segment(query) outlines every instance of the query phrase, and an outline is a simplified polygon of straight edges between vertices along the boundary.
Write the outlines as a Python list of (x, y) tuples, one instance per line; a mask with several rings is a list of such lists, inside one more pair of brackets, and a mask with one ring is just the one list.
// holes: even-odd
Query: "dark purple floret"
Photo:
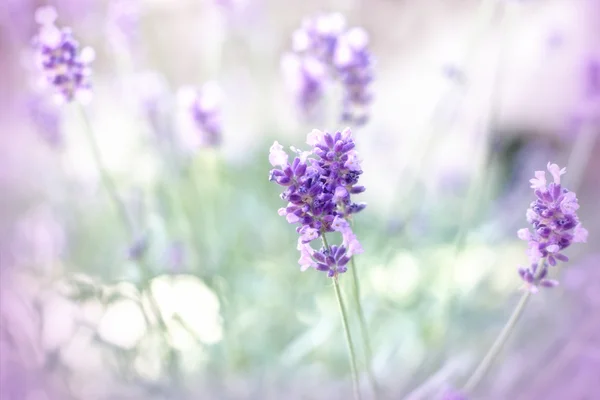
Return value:
[(535, 171), (535, 178), (530, 180), (536, 199), (530, 206), (526, 214), (527, 221), (533, 226), (532, 230), (525, 228), (518, 231), (518, 238), (528, 241), (528, 253), (531, 265), (527, 268), (519, 267), (519, 274), (533, 291), (539, 286), (550, 287), (556, 286), (558, 282), (547, 278), (549, 266), (555, 266), (558, 261), (566, 262), (570, 259), (561, 252), (573, 243), (586, 242), (588, 233), (579, 221), (576, 211), (579, 207), (576, 194), (561, 186), (560, 176), (566, 172), (565, 168), (561, 169), (555, 164), (548, 163), (547, 168), (555, 180), (547, 185), (545, 171)]
[[(280, 198), (288, 202), (287, 207), (279, 209), (279, 214), (286, 217), (288, 222), (298, 225), (296, 229), (299, 236), (298, 245), (301, 255), (300, 263), (303, 269), (310, 267), (327, 272), (331, 277), (346, 271), (346, 265), (352, 256), (364, 252), (346, 219), (352, 214), (361, 211), (367, 205), (352, 203), (352, 195), (363, 192), (365, 188), (356, 184), (362, 172), (350, 130), (346, 130), (332, 134), (315, 130), (308, 135), (307, 142), (313, 149), (307, 153), (294, 150), (298, 153), (290, 165), (288, 155), (283, 150), (282, 146), (277, 142), (271, 147), (269, 161), (275, 168), (268, 173), (270, 180), (285, 188)], [(316, 251), (310, 246), (310, 242), (321, 237), (326, 233), (335, 231), (342, 233), (343, 244)]]
[(346, 272), (347, 268), (346, 266), (350, 259), (346, 254), (346, 250), (344, 246), (340, 246), (333, 245), (329, 249), (323, 248), (318, 252), (313, 253), (313, 258), (316, 262), (315, 269), (326, 272), (328, 273), (328, 277), (333, 277), (338, 274)]

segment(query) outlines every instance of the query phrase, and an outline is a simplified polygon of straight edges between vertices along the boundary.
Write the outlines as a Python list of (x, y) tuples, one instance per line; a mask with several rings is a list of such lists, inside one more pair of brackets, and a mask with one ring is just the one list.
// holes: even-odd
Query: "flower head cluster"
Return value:
[(548, 163), (547, 168), (553, 178), (553, 182), (547, 184), (545, 171), (535, 171), (535, 177), (530, 182), (537, 199), (531, 203), (526, 213), (527, 221), (532, 225), (533, 229), (524, 228), (518, 231), (518, 238), (528, 241), (528, 254), (531, 265), (529, 268), (519, 268), (519, 274), (534, 292), (538, 286), (551, 287), (556, 286), (558, 282), (548, 279), (548, 266), (555, 266), (558, 261), (566, 262), (569, 258), (561, 252), (573, 243), (586, 242), (588, 233), (579, 220), (576, 212), (579, 206), (576, 194), (561, 186), (561, 176), (566, 172), (565, 168), (560, 169), (558, 165)]
[(220, 88), (215, 82), (208, 82), (199, 89), (191, 87), (185, 87), (180, 89), (178, 95), (180, 104), (200, 135), (199, 138), (202, 146), (215, 147), (221, 143), (222, 129), (222, 120), (221, 113), (222, 93)]
[[(304, 152), (292, 148), (296, 155), (290, 164), (288, 155), (277, 141), (270, 149), (269, 161), (275, 168), (270, 171), (270, 180), (286, 188), (281, 195), (282, 199), (288, 202), (287, 207), (281, 208), (278, 213), (290, 223), (299, 225), (296, 230), (300, 235), (297, 248), (301, 256), (299, 261), (302, 271), (311, 268), (328, 272), (328, 276), (332, 277), (346, 271), (346, 266), (352, 256), (364, 252), (347, 219), (353, 214), (361, 211), (367, 206), (363, 203), (353, 203), (351, 196), (362, 192), (366, 189), (357, 183), (362, 172), (350, 129), (332, 134), (316, 130), (308, 134), (307, 143), (313, 147), (310, 151)], [(316, 251), (309, 243), (320, 237), (324, 238), (325, 232), (341, 232), (342, 245), (328, 246), (323, 238), (324, 247)]]
[(359, 125), (366, 123), (368, 116), (368, 107), (372, 99), (369, 86), (373, 78), (373, 59), (368, 49), (369, 39), (365, 29), (358, 27), (347, 29), (344, 17), (336, 12), (331, 14), (321, 14), (305, 20), (300, 28), (293, 34), (293, 52), (284, 56), (282, 65), (300, 106), (305, 113), (311, 112), (324, 94), (324, 88), (331, 80), (342, 83), (343, 93), (341, 120)]
[(57, 95), (57, 100), (64, 102), (69, 102), (76, 98), (80, 101), (87, 102), (91, 97), (91, 86), (90, 77), (92, 72), (90, 65), (95, 56), (94, 52), (89, 46), (80, 50), (78, 42), (74, 40), (70, 28), (59, 29), (55, 24), (57, 16), (56, 10), (51, 7), (41, 7), (36, 12), (35, 18), (40, 25), (38, 34), (34, 39), (38, 67), (43, 74), (45, 83), (53, 87)]

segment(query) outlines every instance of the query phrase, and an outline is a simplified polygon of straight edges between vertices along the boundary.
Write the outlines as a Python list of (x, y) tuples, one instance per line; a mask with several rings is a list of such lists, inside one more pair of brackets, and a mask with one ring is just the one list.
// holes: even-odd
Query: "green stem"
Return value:
[(333, 282), (336, 296), (342, 320), (349, 354), (353, 385), (354, 397), (356, 400), (360, 400), (361, 398), (359, 387), (358, 377), (356, 364), (356, 360), (353, 343), (351, 337), (350, 331), (347, 318), (347, 314), (344, 305), (338, 281), (337, 276), (332, 277)]
[[(354, 396), (355, 400), (360, 400), (361, 398), (359, 387), (359, 382), (358, 378), (355, 353), (345, 308), (339, 285), (337, 274), (331, 278), (332, 279), (342, 321), (347, 345), (350, 361), (351, 372), (352, 376)], [(321, 236), (323, 243), (327, 251), (330, 252), (330, 247), (324, 233)]]
[(369, 335), (360, 298), (360, 287), (354, 257), (351, 257), (351, 266), (353, 281), (353, 286), (355, 305), (357, 310), (364, 349), (368, 376), (372, 386), (376, 400), (378, 398), (379, 388), (372, 369), (372, 360), (373, 358)]
[[(120, 216), (122, 222), (131, 239), (135, 234), (135, 230), (130, 220), (125, 206), (118, 195), (116, 186), (111, 176), (103, 164), (98, 145), (88, 116), (83, 106), (78, 103), (78, 109), (86, 128), (84, 129), (92, 152), (93, 158), (102, 180), (104, 186)], [(167, 325), (161, 313), (158, 305), (150, 288), (150, 271), (143, 260), (138, 260), (136, 264), (141, 273), (143, 282), (141, 292), (148, 291), (148, 297), (151, 310), (155, 316), (162, 331), (169, 334)]]
[(84, 130), (86, 134), (90, 148), (92, 152), (93, 158), (104, 186), (116, 209), (125, 228), (132, 237), (135, 233), (134, 228), (131, 222), (124, 204), (119, 197), (117, 191), (116, 186), (112, 178), (103, 164), (98, 145), (88, 116), (83, 106), (78, 104), (78, 109), (85, 126)]
[(463, 388), (465, 392), (470, 392), (476, 387), (492, 365), (496, 357), (506, 342), (512, 332), (524, 310), (532, 293), (528, 289), (522, 296), (514, 311), (491, 347), (476, 369)]

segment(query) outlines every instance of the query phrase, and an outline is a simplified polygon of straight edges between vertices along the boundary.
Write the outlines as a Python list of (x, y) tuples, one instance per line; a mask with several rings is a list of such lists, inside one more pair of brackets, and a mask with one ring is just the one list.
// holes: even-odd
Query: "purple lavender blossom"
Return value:
[[(270, 180), (286, 188), (280, 197), (289, 204), (278, 211), (279, 215), (285, 216), (289, 223), (298, 224), (296, 231), (300, 234), (297, 247), (301, 255), (299, 261), (302, 271), (311, 268), (328, 272), (328, 276), (333, 277), (347, 271), (346, 266), (352, 256), (364, 252), (347, 220), (354, 214), (363, 210), (367, 205), (352, 202), (351, 196), (365, 191), (363, 186), (358, 185), (358, 178), (362, 173), (351, 132), (348, 128), (335, 134), (314, 130), (307, 135), (307, 143), (312, 146), (312, 150), (304, 152), (291, 148), (297, 155), (290, 164), (287, 154), (279, 143), (275, 142), (270, 150), (269, 161), (275, 168), (270, 171)], [(340, 232), (342, 237), (342, 245), (325, 246), (318, 250), (313, 249), (309, 243), (329, 232)]]
[(85, 103), (91, 99), (91, 85), (90, 78), (92, 70), (89, 66), (95, 56), (94, 52), (89, 46), (79, 50), (79, 43), (75, 41), (69, 28), (60, 29), (54, 24), (57, 17), (56, 10), (52, 7), (42, 7), (37, 9), (35, 18), (40, 26), (38, 35), (34, 39), (38, 67), (43, 74), (45, 83), (55, 90), (57, 102), (69, 102), (75, 99)]
[(222, 135), (222, 118), (221, 113), (222, 93), (220, 88), (215, 82), (208, 82), (198, 90), (192, 87), (184, 87), (180, 89), (178, 95), (180, 104), (187, 115), (188, 119), (192, 122), (199, 134), (199, 141), (201, 146), (216, 147), (221, 143)]
[(303, 112), (310, 111), (324, 95), (323, 88), (333, 81), (341, 82), (343, 89), (341, 120), (359, 125), (366, 123), (368, 116), (368, 107), (372, 100), (372, 95), (368, 87), (373, 79), (373, 59), (368, 49), (369, 39), (365, 29), (357, 27), (346, 29), (346, 21), (340, 13), (318, 15), (304, 20), (301, 28), (293, 33), (293, 54), (296, 60), (289, 54), (284, 55), (282, 66)]
[(530, 180), (531, 186), (537, 198), (530, 206), (526, 214), (527, 221), (533, 226), (532, 230), (525, 228), (518, 231), (518, 238), (528, 241), (528, 253), (530, 264), (529, 268), (519, 267), (519, 274), (526, 283), (529, 289), (535, 292), (538, 286), (551, 287), (558, 285), (557, 281), (548, 279), (548, 267), (556, 265), (558, 261), (566, 262), (569, 258), (561, 252), (573, 243), (587, 242), (588, 231), (581, 224), (576, 213), (579, 206), (576, 194), (561, 186), (561, 176), (566, 172), (566, 168), (559, 169), (559, 165), (548, 163), (547, 168), (553, 178), (553, 182), (547, 184), (545, 171), (535, 171), (535, 178)]

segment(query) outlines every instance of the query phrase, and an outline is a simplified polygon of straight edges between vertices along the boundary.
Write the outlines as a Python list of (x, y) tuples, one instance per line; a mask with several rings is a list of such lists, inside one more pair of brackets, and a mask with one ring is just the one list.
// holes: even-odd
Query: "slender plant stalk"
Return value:
[(353, 343), (351, 337), (350, 330), (347, 318), (347, 314), (344, 305), (341, 293), (337, 276), (332, 277), (333, 282), (336, 296), (342, 320), (349, 354), (353, 385), (354, 397), (356, 400), (360, 400), (361, 398), (359, 387), (355, 353)]
[[(120, 216), (122, 222), (130, 237), (133, 238), (135, 234), (134, 228), (130, 220), (125, 206), (118, 195), (115, 183), (103, 164), (99, 149), (89, 118), (82, 105), (78, 103), (77, 107), (85, 124), (85, 131), (93, 156), (97, 168), (100, 174), (103, 184)], [(144, 284), (141, 291), (148, 290), (150, 307), (155, 315), (162, 330), (168, 333), (168, 329), (149, 286), (150, 272), (148, 268), (142, 260), (138, 260), (136, 264), (141, 273)]]
[(515, 309), (499, 335), (489, 350), (463, 388), (465, 392), (470, 392), (476, 387), (492, 365), (495, 359), (506, 342), (512, 332), (523, 312), (531, 295), (531, 293), (528, 289), (521, 297)]
[[(337, 274), (332, 279), (343, 325), (350, 361), (351, 372), (352, 376), (354, 396), (355, 400), (361, 400), (356, 362), (356, 359), (353, 342), (351, 336), (347, 315), (339, 285)], [(330, 247), (324, 234), (321, 236), (324, 245), (327, 250), (330, 251)]]
[(86, 129), (84, 129), (93, 157), (94, 161), (99, 172), (104, 186), (116, 209), (125, 228), (128, 232), (130, 236), (134, 236), (134, 229), (129, 217), (125, 206), (118, 195), (115, 183), (105, 167), (102, 161), (98, 145), (87, 114), (84, 108), (80, 103), (77, 107), (84, 123)]
[(445, 276), (444, 280), (447, 284), (441, 295), (441, 304), (442, 318), (445, 325), (449, 324), (452, 312), (451, 305), (452, 284), (459, 257), (465, 249), (468, 234), (475, 216), (481, 203), (483, 194), (489, 180), (486, 173), (495, 159), (494, 154), (490, 154), (488, 147), (489, 140), (487, 136), (494, 127), (501, 104), (502, 99), (501, 86), (505, 76), (503, 67), (505, 63), (506, 53), (506, 46), (512, 20), (505, 9), (505, 13), (501, 26), (501, 38), (496, 65), (490, 91), (489, 104), (485, 118), (487, 128), (487, 135), (480, 134), (474, 145), (475, 151), (474, 157), (477, 168), (477, 172), (471, 179), (462, 211), (459, 227), (454, 239), (453, 261), (444, 271)]
[[(435, 140), (435, 133), (440, 127), (436, 120), (436, 114), (447, 99), (447, 96), (451, 95), (454, 90), (462, 92), (464, 83), (461, 81), (457, 83), (453, 83), (449, 89), (445, 90), (435, 103), (431, 118), (420, 130), (420, 137), (424, 137), (421, 146), (416, 145), (413, 152), (414, 158), (406, 164), (413, 164), (416, 168), (414, 172), (408, 176), (403, 173), (399, 174), (399, 180), (395, 187), (394, 199), (392, 207), (403, 203), (408, 195), (411, 194), (418, 183), (418, 176), (426, 163), (426, 155), (436, 143)], [(465, 51), (462, 57), (460, 67), (468, 66), (472, 59), (477, 45), (494, 13), (498, 0), (481, 0), (477, 14), (471, 34), (468, 39)]]
[(570, 186), (573, 191), (577, 191), (579, 187), (588, 164), (592, 156), (597, 134), (596, 133), (596, 126), (588, 123), (578, 132), (577, 138), (574, 144), (567, 164), (569, 167), (571, 172), (570, 177)]
[[(471, 377), (464, 386), (464, 391), (468, 392), (474, 389), (478, 384), (492, 365), (496, 357), (507, 340), (510, 334), (516, 325), (526, 306), (531, 295), (531, 291), (526, 291), (522, 296), (514, 311), (494, 343)], [(575, 174), (573, 175), (572, 184), (574, 191), (578, 188), (581, 182), (583, 174), (588, 163), (595, 143), (596, 135), (594, 131), (587, 126), (584, 126), (577, 139), (570, 155), (568, 165), (574, 165)], [(539, 268), (540, 272), (543, 269)]]
[[(372, 365), (373, 355), (370, 338), (361, 302), (360, 287), (360, 282), (359, 282), (354, 255), (350, 260), (351, 264), (353, 283), (353, 292), (356, 310), (359, 318), (359, 322), (364, 353), (367, 372), (368, 377), (372, 387), (375, 400), (377, 400), (379, 396), (379, 387), (372, 369)], [(350, 222), (353, 228), (354, 226), (354, 220), (351, 218)]]
[(351, 265), (353, 281), (353, 288), (355, 304), (357, 311), (363, 344), (364, 349), (367, 373), (374, 392), (375, 399), (377, 399), (379, 394), (379, 388), (372, 369), (372, 363), (373, 355), (370, 343), (370, 339), (365, 318), (360, 299), (360, 287), (354, 257), (351, 257)]

